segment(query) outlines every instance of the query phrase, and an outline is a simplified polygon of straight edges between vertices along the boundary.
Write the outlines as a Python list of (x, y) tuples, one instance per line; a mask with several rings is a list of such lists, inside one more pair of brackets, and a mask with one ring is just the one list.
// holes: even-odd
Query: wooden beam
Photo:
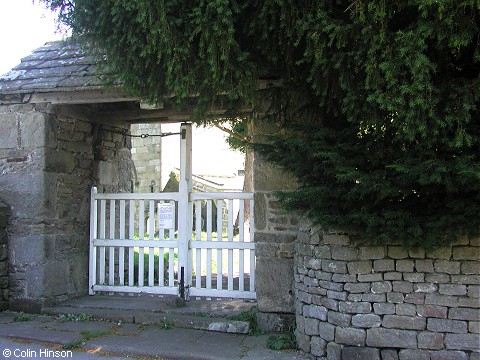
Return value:
[(57, 92), (41, 93), (36, 93), (32, 94), (29, 100), (30, 103), (48, 103), (60, 105), (80, 104), (108, 103), (130, 101), (138, 101), (138, 98), (122, 92), (114, 90), (110, 91), (104, 90), (84, 90), (80, 91)]

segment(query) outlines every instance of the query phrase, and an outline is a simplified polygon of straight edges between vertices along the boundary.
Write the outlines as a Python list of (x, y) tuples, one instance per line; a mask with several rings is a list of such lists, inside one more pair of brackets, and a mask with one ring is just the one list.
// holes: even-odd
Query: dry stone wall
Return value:
[(368, 247), (356, 247), (345, 234), (324, 234), (305, 228), (297, 238), (295, 252), (296, 335), (300, 349), (318, 359), (341, 360), (363, 359), (380, 360), (410, 359), (457, 360), (480, 359), (480, 274), (480, 238), (460, 240), (454, 246), (428, 251), (420, 249), (407, 251), (399, 245)]
[(9, 289), (8, 272), (8, 241), (6, 227), (7, 225), (8, 207), (1, 202), (0, 203), (0, 311), (8, 308)]

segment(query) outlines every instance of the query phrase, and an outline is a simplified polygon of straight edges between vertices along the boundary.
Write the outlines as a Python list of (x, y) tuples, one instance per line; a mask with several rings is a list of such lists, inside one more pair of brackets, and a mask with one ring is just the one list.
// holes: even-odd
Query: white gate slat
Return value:
[[(201, 201), (195, 201), (195, 242), (201, 242), (201, 224), (202, 220), (201, 215)], [(195, 284), (197, 288), (201, 288), (201, 249), (197, 249), (195, 252), (196, 259), (195, 260), (195, 274), (196, 272), (195, 280)]]
[[(149, 231), (149, 241), (153, 241), (154, 240), (155, 230), (155, 213), (154, 200), (149, 200), (149, 219), (148, 217), (149, 223), (148, 221), (149, 228), (148, 233)], [(148, 277), (148, 286), (154, 286), (154, 254), (155, 252), (153, 247), (149, 247), (149, 254)]]
[[(222, 242), (223, 224), (223, 200), (217, 200), (217, 242)], [(223, 251), (221, 248), (217, 248), (217, 290), (221, 290), (223, 287), (223, 265), (222, 263)]]
[[(109, 223), (109, 234), (110, 238), (115, 238), (115, 212), (116, 208), (115, 204), (115, 200), (110, 200), (109, 204), (110, 208)], [(109, 285), (114, 285), (115, 265), (115, 248), (113, 247), (109, 247)]]
[[(132, 241), (134, 240), (135, 228), (135, 201), (130, 199), (129, 204), (129, 240)], [(133, 248), (129, 248), (128, 253), (129, 264), (128, 265), (128, 285), (133, 287), (134, 283), (134, 250)]]
[[(144, 286), (144, 247), (140, 245), (138, 253), (139, 253), (138, 258), (138, 286)], [(139, 202), (139, 240), (143, 240), (145, 233), (145, 204), (142, 198)]]
[[(250, 279), (249, 290), (252, 292), (256, 291), (255, 290), (255, 249), (253, 248), (250, 252)], [(249, 202), (250, 218), (250, 224), (249, 228), (250, 232), (250, 243), (254, 245), (254, 228), (255, 230), (254, 223), (254, 201), (252, 198)]]
[[(243, 200), (239, 200), (239, 222), (238, 220), (239, 228), (239, 242), (244, 242), (244, 219), (245, 201)], [(239, 291), (244, 291), (244, 279), (245, 275), (244, 270), (244, 251), (243, 249), (239, 249)]]
[[(125, 273), (125, 256), (124, 247), (119, 247), (119, 264), (118, 268), (119, 274), (119, 285), (123, 286), (125, 285), (125, 281), (124, 277)], [(120, 227), (119, 232), (119, 236), (121, 240), (125, 240), (125, 204), (126, 206), (125, 200), (120, 200), (119, 204), (120, 208), (119, 209), (120, 213), (119, 218), (119, 225)]]
[[(160, 286), (164, 286), (164, 248), (160, 246), (159, 250), (158, 265), (158, 285)], [(157, 226), (159, 233), (159, 241), (163, 241), (165, 237), (165, 233), (164, 229), (159, 227), (158, 224), (160, 224), (160, 211), (157, 211)]]
[[(99, 267), (100, 265), (99, 274), (99, 283), (103, 285), (104, 283), (105, 285), (105, 274), (106, 258), (105, 247), (100, 247), (99, 250), (100, 255), (99, 256)], [(100, 237), (101, 239), (105, 239), (106, 235), (106, 200), (101, 200), (100, 207), (101, 208), (100, 213)]]
[[(212, 224), (213, 218), (212, 220), (213, 215), (212, 208), (212, 200), (207, 200), (206, 209), (207, 234), (207, 238), (206, 241), (211, 243), (212, 239)], [(212, 251), (211, 249), (207, 249), (206, 270), (206, 287), (207, 289), (211, 289), (212, 283), (211, 285), (212, 279), (211, 280), (212, 271)]]
[(94, 286), (97, 281), (97, 249), (92, 243), (93, 239), (98, 237), (97, 229), (98, 231), (98, 211), (96, 195), (97, 193), (97, 187), (92, 187), (91, 191), (90, 204), (91, 208), (90, 219), (90, 241), (89, 252), (90, 256), (89, 263), (89, 294), (92, 295), (94, 294)]
[[(233, 226), (234, 228), (233, 219), (233, 199), (229, 199), (228, 202), (228, 241), (231, 242), (233, 241)], [(233, 290), (233, 270), (234, 266), (233, 259), (233, 249), (228, 249), (228, 290)]]

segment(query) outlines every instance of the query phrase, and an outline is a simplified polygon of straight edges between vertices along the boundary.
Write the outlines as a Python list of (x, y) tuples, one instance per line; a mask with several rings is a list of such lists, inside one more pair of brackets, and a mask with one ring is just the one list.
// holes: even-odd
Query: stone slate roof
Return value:
[(98, 73), (98, 66), (95, 58), (87, 54), (81, 49), (79, 45), (68, 41), (58, 41), (54, 42), (49, 42), (37, 49), (30, 55), (22, 59), (20, 64), (4, 75), (0, 76), (0, 94), (17, 94), (55, 92), (102, 89), (104, 84), (101, 79), (106, 73)]

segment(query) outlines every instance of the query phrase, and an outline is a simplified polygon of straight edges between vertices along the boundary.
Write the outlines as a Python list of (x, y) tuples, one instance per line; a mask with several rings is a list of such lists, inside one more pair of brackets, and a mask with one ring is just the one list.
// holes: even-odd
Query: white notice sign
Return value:
[(158, 206), (158, 225), (159, 229), (173, 229), (174, 227), (174, 208), (173, 204), (169, 203), (159, 203)]

